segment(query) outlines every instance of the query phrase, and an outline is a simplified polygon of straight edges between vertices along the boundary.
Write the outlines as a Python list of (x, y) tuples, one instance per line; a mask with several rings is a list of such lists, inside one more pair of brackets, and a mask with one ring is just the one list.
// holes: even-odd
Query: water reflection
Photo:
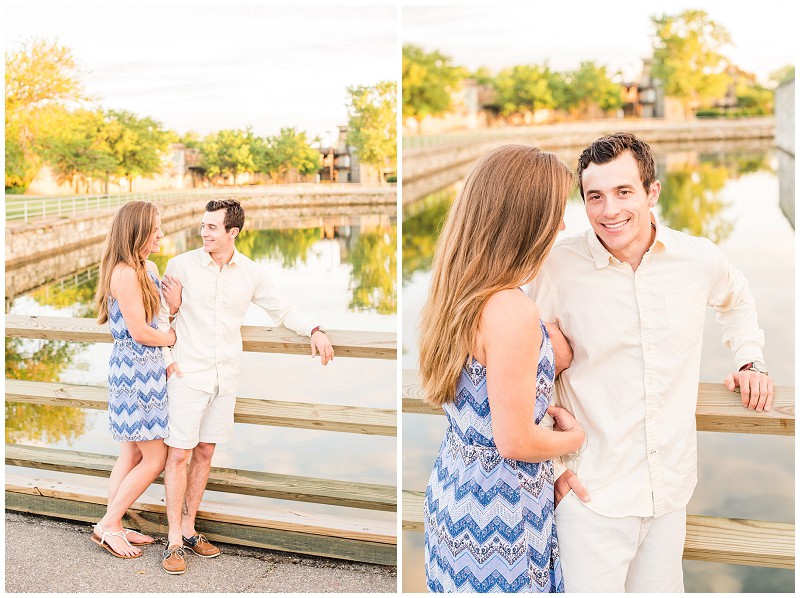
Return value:
[[(69, 443), (84, 434), (86, 427), (86, 412), (78, 408), (5, 402), (5, 443), (20, 443), (41, 442), (54, 443), (64, 441)], [(8, 379), (52, 382), (58, 381), (62, 372), (71, 365), (75, 357), (86, 347), (88, 343), (69, 343), (61, 341), (42, 341), (14, 338), (5, 338), (5, 374)]]
[(374, 310), (381, 314), (396, 313), (397, 304), (396, 281), (396, 228), (392, 227), (391, 230), (365, 232), (358, 236), (350, 252), (350, 262), (352, 266), (352, 279), (351, 283), (352, 299), (349, 305), (350, 309), (365, 310)]
[[(349, 217), (315, 218), (316, 226), (308, 226), (308, 220), (296, 220), (286, 225), (300, 228), (243, 231), (237, 242), (238, 250), (263, 265), (288, 299), (316, 315), (333, 329), (393, 330), (397, 303), (396, 274), (396, 225), (388, 215), (372, 214)], [(359, 360), (337, 360), (335, 367), (322, 368), (297, 356), (253, 354), (244, 355), (250, 371), (264, 372), (264, 377), (249, 376), (241, 381), (241, 395), (289, 400), (394, 407), (395, 365)], [(110, 345), (5, 338), (7, 379), (104, 385)], [(345, 456), (341, 461), (352, 469), (351, 446), (360, 446), (358, 453), (369, 452), (376, 467), (367, 467), (366, 459), (352, 476), (376, 483), (392, 483), (395, 459), (393, 438), (353, 438), (349, 435), (321, 434), (315, 430), (307, 440), (303, 431), (271, 429), (266, 441), (263, 426), (237, 427), (249, 448), (230, 466), (264, 470), (265, 466), (251, 449), (260, 442), (279, 442), (286, 448), (296, 442), (309, 448), (295, 451), (295, 460), (285, 465), (289, 473), (309, 475), (307, 459), (299, 464), (297, 457), (327, 443), (326, 454), (341, 448)], [(85, 451), (88, 443), (105, 439), (105, 414), (84, 409), (14, 403), (5, 403), (6, 443), (74, 444)], [(50, 282), (11, 300), (8, 309), (10, 313), (70, 317), (95, 318), (94, 295), (99, 274), (96, 264), (55, 282)], [(165, 237), (161, 253), (150, 256), (163, 274), (168, 259), (179, 253), (200, 247), (201, 241), (194, 225)], [(247, 324), (261, 325), (265, 313), (248, 314)], [(266, 451), (271, 457), (267, 470), (275, 468), (278, 454), (274, 447)], [(234, 443), (221, 452), (220, 458), (237, 450)], [(268, 377), (268, 372), (283, 371), (280, 381)], [(356, 369), (361, 371), (359, 388), (353, 388)], [(306, 289), (323, 289), (326, 293), (310, 292)], [(106, 453), (110, 449), (101, 447), (93, 450)], [(319, 468), (332, 469), (322, 461)]]

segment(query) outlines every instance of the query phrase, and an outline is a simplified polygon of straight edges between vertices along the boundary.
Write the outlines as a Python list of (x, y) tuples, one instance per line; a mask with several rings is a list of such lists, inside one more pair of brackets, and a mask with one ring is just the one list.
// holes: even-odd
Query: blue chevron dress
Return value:
[[(553, 462), (529, 463), (500, 457), (492, 436), (491, 417), (486, 386), (486, 367), (473, 359), (471, 364), (464, 366), (457, 388), (457, 399), (444, 405), (449, 425), (428, 483), (424, 507), (425, 539), (425, 566), (428, 589), (433, 592), (564, 592), (554, 520)], [(542, 323), (543, 339), (538, 364), (535, 419), (538, 424), (545, 414), (552, 394), (555, 370), (552, 344)]]
[[(132, 339), (115, 298), (109, 297), (109, 323), (114, 341), (109, 363), (108, 387), (109, 391), (109, 428), (113, 438), (119, 441), (144, 441), (166, 438), (168, 434), (168, 423), (166, 377), (161, 348), (139, 344)], [(160, 281), (152, 272), (148, 272), (155, 285), (160, 286)], [(157, 316), (154, 317), (150, 327), (157, 328)]]

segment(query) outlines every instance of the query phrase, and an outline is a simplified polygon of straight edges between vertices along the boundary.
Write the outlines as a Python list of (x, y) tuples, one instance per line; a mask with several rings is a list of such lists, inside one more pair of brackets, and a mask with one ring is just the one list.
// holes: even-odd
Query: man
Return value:
[(180, 574), (186, 571), (183, 546), (202, 557), (213, 558), (221, 552), (195, 529), (195, 518), (207, 481), (215, 446), (229, 439), (233, 430), (235, 398), (240, 372), (242, 352), (241, 326), (251, 302), (265, 309), (274, 321), (311, 338), (311, 356), (319, 352), (323, 366), (333, 358), (333, 348), (322, 327), (305, 317), (276, 294), (275, 289), (264, 269), (237, 251), (234, 242), (244, 225), (244, 210), (236, 199), (210, 201), (203, 216), (200, 231), (204, 247), (175, 257), (168, 262), (163, 282), (165, 295), (173, 296), (177, 286), (183, 285), (181, 306), (173, 318), (178, 339), (172, 351), (165, 350), (169, 404), (169, 435), (165, 442), (169, 447), (165, 473), (166, 503), (169, 529), (167, 546), (162, 559), (162, 566), (169, 574)]
[(575, 416), (588, 435), (580, 452), (555, 461), (556, 524), (566, 592), (683, 592), (682, 557), (686, 528), (686, 509), (697, 480), (695, 417), (702, 337), (706, 306), (716, 309), (724, 340), (733, 353), (737, 370), (724, 381), (730, 390), (740, 386), (742, 404), (753, 411), (770, 410), (774, 388), (762, 358), (763, 332), (759, 329), (753, 300), (743, 276), (711, 241), (674, 231), (659, 223), (651, 212), (661, 192), (649, 146), (631, 134), (619, 133), (598, 139), (580, 155), (578, 166), (579, 184), (591, 230), (557, 243), (529, 290), (545, 321), (556, 321), (573, 346), (574, 358), (557, 383), (557, 400)]

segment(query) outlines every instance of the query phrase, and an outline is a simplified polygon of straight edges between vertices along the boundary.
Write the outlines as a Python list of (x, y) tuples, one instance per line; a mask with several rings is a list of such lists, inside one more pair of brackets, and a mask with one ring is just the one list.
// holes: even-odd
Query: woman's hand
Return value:
[(166, 334), (170, 337), (172, 341), (168, 346), (172, 346), (175, 344), (176, 340), (176, 333), (174, 329), (170, 328), (168, 332)]
[(585, 433), (578, 422), (572, 414), (562, 407), (552, 405), (547, 408), (548, 413), (554, 420), (553, 430), (567, 433), (574, 437), (574, 442), (572, 438), (570, 443), (575, 445), (570, 452), (575, 452), (581, 447), (585, 439)]
[(175, 314), (181, 306), (182, 300), (182, 284), (177, 279), (165, 274), (162, 280), (163, 295), (169, 307), (170, 314)]
[(562, 371), (570, 366), (573, 358), (573, 351), (568, 341), (556, 323), (545, 323), (545, 327), (550, 338), (554, 353), (555, 361), (555, 375), (558, 376)]

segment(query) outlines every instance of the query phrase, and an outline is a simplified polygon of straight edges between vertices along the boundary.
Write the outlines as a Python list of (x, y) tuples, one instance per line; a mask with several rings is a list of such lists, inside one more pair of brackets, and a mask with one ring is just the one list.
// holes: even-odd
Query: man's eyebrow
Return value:
[[(621, 184), (614, 187), (613, 186), (613, 190), (632, 189), (636, 187), (632, 184), (625, 183), (627, 184)], [(602, 193), (602, 191), (598, 189), (589, 189), (585, 191), (586, 195), (593, 193)]]

